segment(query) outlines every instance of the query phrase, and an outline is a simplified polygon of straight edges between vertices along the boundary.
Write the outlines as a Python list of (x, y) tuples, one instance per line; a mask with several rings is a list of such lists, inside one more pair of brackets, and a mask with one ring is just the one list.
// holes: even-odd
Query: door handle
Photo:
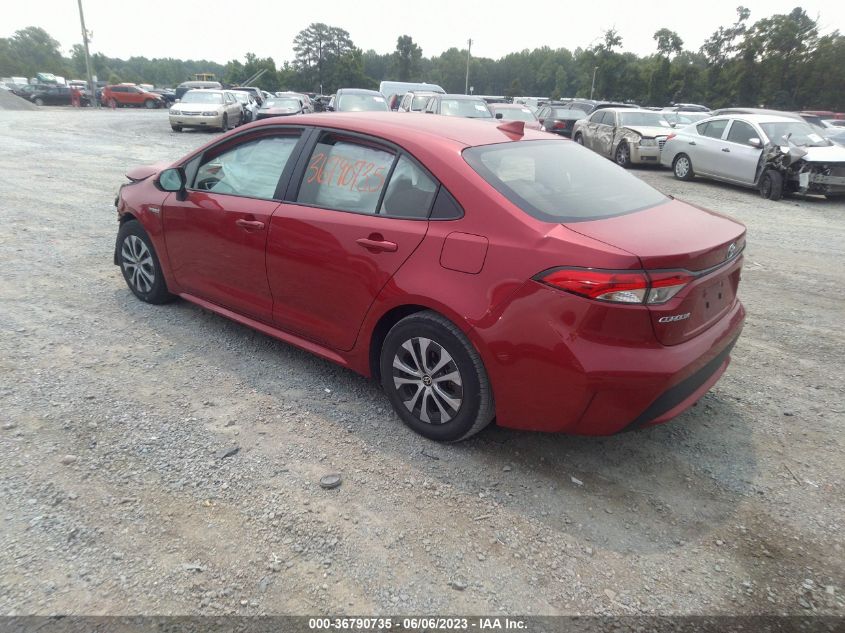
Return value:
[(362, 247), (373, 252), (393, 252), (397, 251), (398, 247), (396, 243), (379, 239), (361, 238), (356, 240), (356, 243)]
[(252, 220), (241, 219), (237, 219), (235, 222), (237, 226), (249, 231), (256, 230), (262, 230), (265, 226), (264, 222)]
[(687, 144), (694, 146), (696, 145), (696, 142), (695, 141), (691, 141)]
[(728, 148), (722, 148), (722, 152), (730, 153), (730, 149)]

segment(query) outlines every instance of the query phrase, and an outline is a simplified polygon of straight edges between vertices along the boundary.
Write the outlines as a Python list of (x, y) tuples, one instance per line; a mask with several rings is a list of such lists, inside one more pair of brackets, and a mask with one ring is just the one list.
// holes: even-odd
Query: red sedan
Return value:
[(604, 435), (661, 423), (683, 412), (712, 387), (725, 370), (745, 317), (737, 297), (746, 229), (733, 220), (665, 196), (612, 163), (570, 141), (526, 129), (516, 120), (502, 124), (421, 114), (353, 113), (272, 119), (247, 125), (216, 139), (172, 165), (133, 169), (116, 202), (120, 222), (114, 259), (132, 292), (143, 301), (161, 304), (177, 296), (380, 381), (399, 417), (415, 431), (435, 440), (459, 440), (476, 433), (492, 421), (511, 428)]

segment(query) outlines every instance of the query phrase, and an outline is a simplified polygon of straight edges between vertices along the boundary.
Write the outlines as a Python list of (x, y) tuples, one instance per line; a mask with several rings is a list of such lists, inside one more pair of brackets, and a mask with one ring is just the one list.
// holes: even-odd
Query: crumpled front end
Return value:
[(758, 178), (766, 169), (774, 169), (781, 173), (789, 190), (803, 194), (807, 193), (827, 195), (836, 194), (845, 194), (845, 161), (827, 161), (816, 157), (812, 151), (804, 148), (793, 146), (788, 148), (768, 143), (764, 148), (758, 169)]

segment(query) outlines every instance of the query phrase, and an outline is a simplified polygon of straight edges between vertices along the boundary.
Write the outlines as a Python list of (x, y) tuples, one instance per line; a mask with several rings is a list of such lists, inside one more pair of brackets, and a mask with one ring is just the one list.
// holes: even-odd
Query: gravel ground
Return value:
[[(815, 198), (768, 202), (753, 192), (718, 184), (676, 182), (667, 171), (640, 169), (633, 172), (663, 191), (746, 222), (750, 234), (741, 294), (750, 314), (727, 375), (695, 407), (668, 425), (610, 438), (583, 438), (514, 432), (493, 427), (465, 443), (439, 446), (404, 428), (374, 383), (182, 301), (158, 308), (135, 300), (111, 260), (117, 225), (112, 200), (128, 166), (178, 157), (213, 137), (206, 132), (171, 134), (164, 112), (51, 109), (35, 112), (0, 112), (0, 485), (0, 614), (174, 614), (353, 613), (668, 614), (845, 613), (843, 445), (843, 299), (845, 283), (845, 204)], [(330, 491), (319, 488), (320, 476), (340, 471), (343, 485)]]

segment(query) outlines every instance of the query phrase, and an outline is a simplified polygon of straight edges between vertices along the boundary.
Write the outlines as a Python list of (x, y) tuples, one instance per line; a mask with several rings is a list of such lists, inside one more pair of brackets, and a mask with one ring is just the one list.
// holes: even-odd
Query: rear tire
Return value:
[(784, 180), (781, 174), (775, 170), (769, 169), (763, 173), (760, 181), (759, 190), (762, 197), (773, 201), (777, 201), (781, 199), (783, 195)]
[(494, 416), (494, 400), (486, 371), (478, 353), (460, 329), (444, 317), (432, 311), (423, 311), (401, 319), (388, 333), (382, 346), (380, 358), (381, 383), (395, 411), (405, 424), (421, 435), (436, 441), (457, 441), (465, 439), (480, 431), (490, 423)]
[(673, 173), (676, 178), (685, 181), (689, 181), (693, 179), (695, 175), (690, 158), (685, 154), (678, 154), (673, 161)]
[(172, 301), (175, 297), (168, 291), (161, 267), (152, 242), (141, 224), (136, 220), (130, 220), (123, 223), (119, 228), (116, 247), (119, 264), (125, 280), (130, 289), (136, 297), (145, 302), (153, 304), (162, 304)]

